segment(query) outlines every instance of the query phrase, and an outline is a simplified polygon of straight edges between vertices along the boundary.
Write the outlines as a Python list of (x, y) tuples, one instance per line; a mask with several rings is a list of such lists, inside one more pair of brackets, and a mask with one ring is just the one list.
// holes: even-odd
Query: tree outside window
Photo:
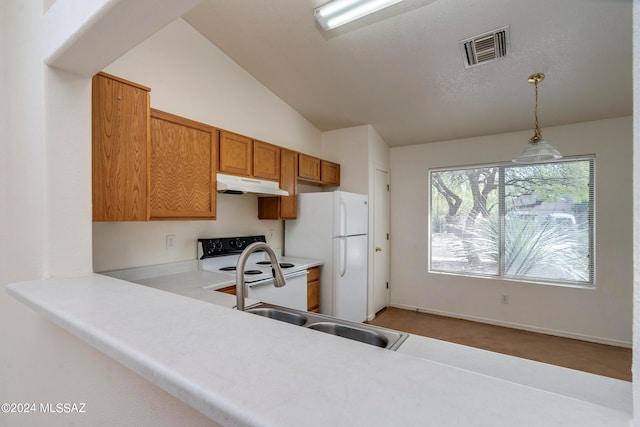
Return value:
[(593, 286), (594, 172), (594, 157), (528, 165), (492, 165), (430, 171), (430, 271), (457, 274), (497, 276), (512, 279), (588, 286)]

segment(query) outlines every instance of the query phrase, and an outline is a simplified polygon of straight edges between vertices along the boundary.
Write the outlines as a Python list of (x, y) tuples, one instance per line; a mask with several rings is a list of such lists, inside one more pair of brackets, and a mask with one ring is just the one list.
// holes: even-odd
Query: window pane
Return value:
[(591, 190), (590, 180), (591, 161), (567, 161), (554, 163), (509, 167), (505, 168), (505, 201), (504, 272), (505, 276), (516, 276), (533, 279), (551, 279), (560, 281), (583, 282), (590, 282), (591, 277), (590, 256)]
[(510, 278), (586, 285), (593, 283), (593, 256), (594, 158), (585, 158), (530, 165), (499, 165), (430, 171), (430, 271), (478, 275), (492, 275)]
[(498, 190), (498, 167), (474, 168), (435, 172), (431, 172), (431, 270), (449, 272), (495, 275), (499, 273), (498, 266)]

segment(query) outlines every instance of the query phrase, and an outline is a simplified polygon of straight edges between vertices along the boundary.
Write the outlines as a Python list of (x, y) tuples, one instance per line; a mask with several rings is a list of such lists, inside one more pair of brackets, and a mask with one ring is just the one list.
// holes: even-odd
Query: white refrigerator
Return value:
[(298, 211), (297, 220), (285, 220), (285, 238), (284, 251), (286, 256), (319, 259), (324, 262), (321, 269), (320, 292), (320, 313), (357, 322), (365, 322), (367, 315), (367, 270), (368, 200), (366, 195), (336, 191), (317, 193), (302, 193), (297, 196)]

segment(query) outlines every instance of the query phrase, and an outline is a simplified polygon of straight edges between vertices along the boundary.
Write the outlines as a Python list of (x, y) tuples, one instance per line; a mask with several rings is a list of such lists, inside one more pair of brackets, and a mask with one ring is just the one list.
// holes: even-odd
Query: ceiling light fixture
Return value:
[(532, 74), (528, 79), (528, 82), (535, 84), (535, 127), (534, 134), (524, 148), (512, 161), (515, 163), (533, 163), (552, 160), (556, 160), (562, 158), (562, 155), (550, 144), (543, 139), (538, 122), (537, 108), (538, 110), (538, 83), (542, 81), (545, 77), (543, 73)]
[(334, 0), (315, 9), (314, 15), (317, 21), (325, 31), (328, 31), (373, 13), (397, 3), (403, 0)]

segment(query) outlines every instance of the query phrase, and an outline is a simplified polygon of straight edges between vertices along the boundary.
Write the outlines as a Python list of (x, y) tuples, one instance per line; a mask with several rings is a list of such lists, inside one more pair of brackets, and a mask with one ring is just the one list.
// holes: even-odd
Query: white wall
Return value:
[(385, 142), (371, 125), (362, 125), (353, 127), (324, 132), (321, 139), (322, 143), (321, 157), (327, 160), (336, 162), (341, 164), (341, 190), (346, 191), (367, 194), (371, 191), (370, 182), (373, 178), (371, 167), (377, 167), (388, 170), (389, 160), (389, 149)]
[[(181, 18), (167, 26), (106, 67), (104, 71), (150, 87), (152, 107), (312, 155), (320, 155), (320, 132), (313, 126), (198, 33)], [(93, 265), (95, 271), (100, 271), (186, 260), (197, 259), (196, 240), (200, 237), (216, 237), (242, 235), (264, 234), (275, 249), (282, 248), (282, 221), (257, 220), (257, 196), (250, 194), (239, 196), (219, 194), (217, 201), (217, 221), (157, 221), (146, 223), (94, 223), (93, 228)], [(176, 235), (176, 248), (166, 250), (165, 235)]]
[(369, 190), (368, 181), (369, 145), (368, 147), (369, 130), (370, 126), (365, 125), (347, 128), (322, 133), (322, 146), (321, 157), (327, 160), (339, 163), (341, 164), (340, 190), (354, 193), (367, 194)]
[[(7, 235), (7, 222), (6, 218), (7, 210), (5, 207), (8, 201), (7, 194), (7, 181), (5, 173), (7, 166), (8, 145), (2, 140), (0, 140), (0, 242), (6, 241)], [(0, 99), (9, 100), (8, 87), (7, 83), (6, 62), (8, 58), (5, 41), (9, 31), (0, 31)], [(8, 117), (9, 111), (7, 101), (0, 103), (0, 135), (9, 135), (8, 130)], [(7, 21), (6, 2), (0, 2), (0, 28), (7, 29), (8, 27)], [(7, 270), (6, 265), (7, 249), (6, 245), (0, 244), (0, 272)], [(2, 279), (2, 273), (0, 273), (0, 279)]]
[(633, 233), (634, 273), (634, 294), (633, 298), (634, 304), (633, 327), (633, 359), (632, 374), (634, 379), (633, 386), (634, 418), (632, 425), (640, 427), (640, 300), (640, 213), (640, 166), (640, 47), (640, 0), (633, 0), (633, 44), (634, 48), (633, 59), (634, 91), (634, 109), (633, 128), (634, 132), (633, 147), (633, 193), (634, 229)]
[[(4, 292), (7, 283), (52, 276), (63, 277), (85, 274), (91, 271), (91, 204), (90, 144), (90, 79), (47, 67), (43, 62), (45, 39), (55, 36), (42, 13), (42, 2), (0, 1), (0, 94), (2, 98), (0, 109), (0, 249), (0, 367), (0, 402), (68, 403), (86, 403), (86, 414), (0, 414), (0, 424), (16, 426), (41, 425), (131, 425), (146, 426), (169, 425), (216, 425), (206, 417), (49, 322)], [(72, 25), (74, 18), (72, 14), (64, 17), (64, 24)], [(72, 1), (58, 0), (52, 8)], [(99, 6), (107, 1), (95, 0), (93, 4)]]
[[(369, 141), (369, 155), (370, 159), (369, 166), (383, 170), (388, 170), (390, 166), (390, 151), (389, 147), (386, 143), (373, 127), (368, 125), (369, 133), (368, 139)], [(370, 179), (373, 180), (373, 173), (370, 169)]]
[(151, 106), (155, 108), (278, 145), (313, 155), (320, 155), (320, 131), (289, 106), (271, 92), (196, 31), (182, 19), (177, 19), (106, 67), (104, 71), (147, 86), (151, 88)]
[[(391, 149), (392, 192), (391, 197), (391, 296), (393, 305), (477, 320), (627, 346), (631, 344), (633, 270), (632, 245), (632, 117), (626, 117), (543, 129), (546, 139), (565, 155), (596, 154), (596, 290), (583, 289), (427, 273), (428, 248), (427, 235), (428, 172), (429, 168), (507, 161), (520, 150), (530, 136), (530, 132), (520, 132), (396, 148)], [(509, 294), (509, 304), (500, 304), (500, 294)]]

